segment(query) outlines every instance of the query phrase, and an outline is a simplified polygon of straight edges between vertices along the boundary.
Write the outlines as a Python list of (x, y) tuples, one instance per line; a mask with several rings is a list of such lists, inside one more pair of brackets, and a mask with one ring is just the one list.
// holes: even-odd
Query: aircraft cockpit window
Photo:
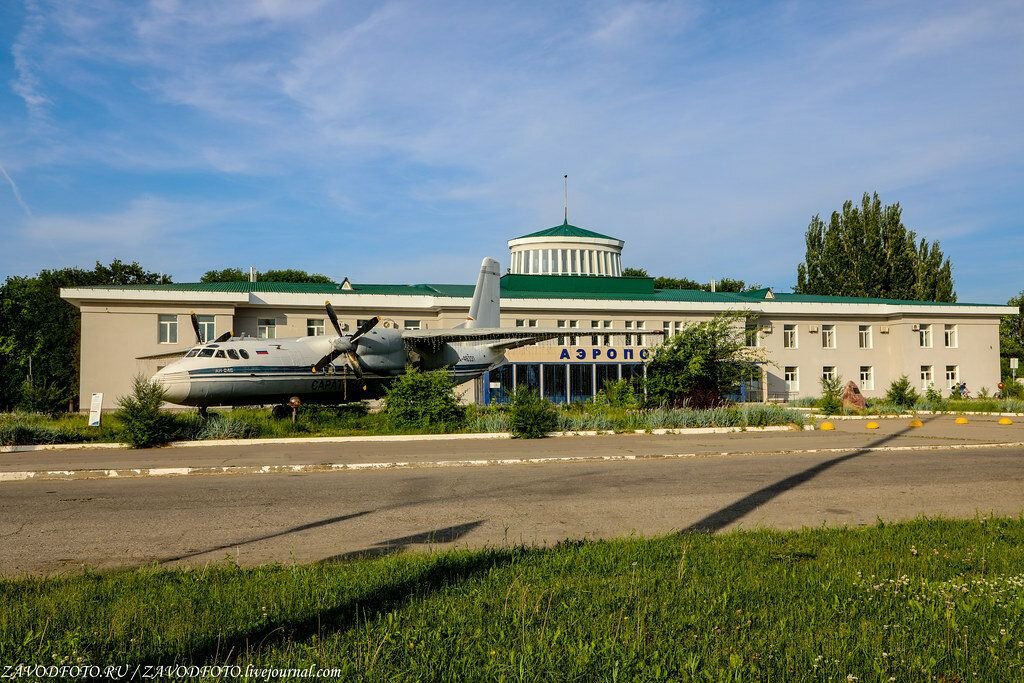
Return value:
[(227, 354), (229, 358), (236, 360), (240, 359), (239, 358), (238, 352), (234, 349), (227, 349)]
[(214, 353), (214, 350), (209, 348), (205, 348), (199, 351), (198, 356), (203, 358), (212, 357)]
[(226, 355), (224, 350), (217, 350), (215, 356), (215, 357), (220, 358), (224, 358), (227, 356)]
[(194, 357), (198, 355), (199, 351), (198, 349), (192, 349), (188, 351), (188, 353), (184, 357), (189, 358)]
[(239, 349), (239, 353), (242, 358), (245, 359), (249, 359), (249, 355), (247, 351), (244, 349)]

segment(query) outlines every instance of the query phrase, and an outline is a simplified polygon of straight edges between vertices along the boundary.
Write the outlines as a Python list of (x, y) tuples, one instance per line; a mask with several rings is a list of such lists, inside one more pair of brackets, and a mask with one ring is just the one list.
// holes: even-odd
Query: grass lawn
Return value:
[[(194, 411), (175, 413), (175, 440), (352, 436), (404, 434), (480, 433), (509, 431), (509, 413), (506, 407), (466, 406), (466, 421), (453, 425), (443, 424), (428, 428), (399, 427), (391, 423), (383, 412), (368, 413), (353, 406), (332, 407), (311, 405), (302, 407), (294, 424), (289, 418), (275, 419), (268, 408), (241, 408), (211, 411), (209, 419), (200, 418)], [(588, 403), (562, 407), (557, 411), (559, 431), (624, 431), (696, 427), (754, 427), (805, 423), (806, 415), (779, 406), (750, 404), (702, 410), (678, 409), (627, 410)], [(67, 443), (116, 442), (124, 440), (121, 422), (115, 414), (103, 415), (102, 428), (90, 428), (84, 415), (67, 415), (52, 417), (36, 414), (9, 413), (0, 415), (0, 446)]]
[(764, 531), (563, 544), (551, 549), (520, 548), (401, 554), (343, 563), (240, 569), (226, 564), (185, 570), (147, 569), (40, 579), (24, 578), (0, 581), (0, 663), (180, 663), (339, 668), (341, 680), (554, 680), (1001, 681), (1024, 680), (1024, 519), (980, 519), (972, 521), (927, 520), (859, 529), (813, 529), (787, 533)]

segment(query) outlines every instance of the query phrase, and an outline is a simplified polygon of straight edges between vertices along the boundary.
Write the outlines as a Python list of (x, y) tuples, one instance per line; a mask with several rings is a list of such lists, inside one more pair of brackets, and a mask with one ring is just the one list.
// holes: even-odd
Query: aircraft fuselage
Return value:
[[(356, 351), (362, 376), (358, 376), (341, 357), (320, 369), (313, 369), (317, 362), (332, 350), (336, 338), (324, 336), (272, 339), (235, 337), (223, 342), (200, 344), (189, 350), (185, 357), (163, 368), (154, 375), (153, 381), (165, 389), (168, 402), (197, 407), (272, 404), (283, 403), (296, 396), (306, 403), (341, 403), (381, 397), (396, 377), (403, 373), (412, 359), (402, 343), (400, 330), (382, 328), (371, 330), (361, 338)], [(458, 384), (473, 379), (504, 362), (504, 354), (484, 346), (464, 344), (447, 344), (434, 354), (416, 357), (417, 365), (425, 370), (446, 368)]]

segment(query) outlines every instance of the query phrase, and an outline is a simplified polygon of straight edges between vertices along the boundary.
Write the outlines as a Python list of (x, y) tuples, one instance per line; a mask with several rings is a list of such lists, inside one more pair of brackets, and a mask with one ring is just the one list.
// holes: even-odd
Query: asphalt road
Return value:
[[(0, 574), (14, 575), (149, 564), (202, 564), (230, 559), (244, 565), (271, 562), (310, 562), (413, 548), (497, 545), (511, 543), (552, 543), (565, 539), (661, 534), (681, 531), (763, 527), (788, 528), (826, 524), (857, 525), (927, 516), (1017, 515), (1024, 511), (1024, 451), (1006, 446), (951, 450), (818, 452), (798, 454), (702, 455), (680, 459), (619, 462), (571, 462), (459, 468), (422, 468), (316, 474), (167, 477), (105, 480), (11, 482), (0, 485)], [(518, 442), (528, 453), (530, 442)]]

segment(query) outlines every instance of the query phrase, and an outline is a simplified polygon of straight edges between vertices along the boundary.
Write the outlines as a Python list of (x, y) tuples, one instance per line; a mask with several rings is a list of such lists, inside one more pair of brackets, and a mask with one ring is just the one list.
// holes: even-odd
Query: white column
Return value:
[(559, 249), (555, 250), (556, 256), (556, 266), (553, 270), (558, 274), (561, 274), (563, 271), (562, 256), (563, 250)]

